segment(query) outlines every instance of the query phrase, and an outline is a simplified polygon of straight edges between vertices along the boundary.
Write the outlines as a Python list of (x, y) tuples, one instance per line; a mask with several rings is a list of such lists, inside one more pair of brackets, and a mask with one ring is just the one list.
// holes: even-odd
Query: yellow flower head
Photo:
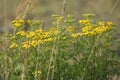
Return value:
[(17, 48), (18, 46), (18, 44), (16, 43), (14, 43), (10, 45), (10, 48)]
[(24, 20), (14, 20), (16, 21), (12, 21), (13, 26), (16, 28), (23, 26), (24, 22)]
[(102, 21), (98, 23), (100, 27), (101, 26), (105, 26), (105, 22), (103, 21)]
[(31, 43), (31, 46), (36, 47), (38, 45), (38, 41), (32, 40), (34, 41), (31, 41), (30, 45)]
[(24, 36), (26, 35), (26, 32), (24, 31), (20, 31), (15, 34), (19, 35)]
[(29, 41), (25, 42), (24, 42), (22, 47), (26, 49), (29, 49), (31, 46)]
[(80, 25), (81, 24), (85, 24), (84, 25), (90, 24), (91, 21), (89, 20), (79, 20)]
[(70, 32), (73, 32), (75, 29), (75, 27), (71, 26), (69, 26), (67, 30)]
[(115, 25), (111, 22), (107, 22), (107, 25), (109, 26), (113, 26)]
[(86, 26), (82, 28), (82, 31), (83, 33), (92, 31), (94, 28), (94, 26)]
[(31, 38), (35, 36), (35, 32), (31, 31), (28, 31), (26, 35), (28, 37), (26, 38)]
[(74, 38), (81, 37), (85, 35), (82, 33), (78, 33), (70, 35)]
[(41, 29), (37, 30), (34, 32), (40, 33), (45, 32)]
[(44, 40), (46, 42), (50, 42), (55, 40), (53, 38), (49, 38)]

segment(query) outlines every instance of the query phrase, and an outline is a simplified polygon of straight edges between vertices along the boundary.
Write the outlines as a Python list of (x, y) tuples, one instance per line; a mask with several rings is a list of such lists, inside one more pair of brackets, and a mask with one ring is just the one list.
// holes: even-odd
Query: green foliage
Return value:
[(115, 51), (116, 50), (112, 50), (113, 40), (112, 34), (114, 33), (115, 26), (112, 22), (108, 22), (96, 20), (91, 19), (96, 15), (90, 14), (85, 14), (85, 19), (83, 20), (76, 20), (72, 15), (68, 15), (66, 18), (62, 16), (57, 15), (53, 15), (53, 16), (55, 20), (53, 23), (53, 28), (52, 28), (48, 30), (43, 30), (42, 27), (43, 23), (41, 21), (29, 20), (27, 21), (30, 26), (30, 27), (29, 31), (24, 31), (24, 20), (21, 20), (13, 21), (14, 28), (15, 30), (13, 34), (2, 35), (0, 40), (3, 47), (1, 50), (0, 55), (0, 71), (2, 78), (6, 77), (6, 73), (8, 75), (7, 78), (9, 80), (111, 80), (113, 76), (117, 74), (118, 76), (120, 73), (120, 60)]

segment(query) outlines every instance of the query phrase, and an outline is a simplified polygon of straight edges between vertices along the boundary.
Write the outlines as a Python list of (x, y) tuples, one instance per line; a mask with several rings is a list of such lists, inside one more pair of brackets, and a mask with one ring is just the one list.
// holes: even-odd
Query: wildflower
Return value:
[(92, 35), (100, 34), (110, 30), (110, 27), (108, 26), (105, 26), (101, 27), (97, 27), (92, 31)]
[(40, 44), (44, 44), (46, 42), (43, 40), (38, 40), (39, 45)]
[(18, 22), (23, 24), (24, 22), (24, 20), (18, 20)]
[(36, 47), (38, 45), (38, 41), (32, 40), (34, 41), (31, 41), (30, 45), (31, 43), (31, 46)]
[(26, 32), (24, 31), (20, 31), (15, 34), (19, 35), (24, 36), (26, 35)]
[(49, 38), (44, 40), (46, 42), (50, 42), (55, 40), (53, 38)]
[(52, 31), (52, 30), (48, 32), (47, 31), (48, 35), (53, 35), (51, 36), (58, 35), (60, 32), (60, 30), (58, 30)]
[(101, 26), (105, 26), (105, 22), (102, 21), (98, 23), (100, 27)]
[(78, 33), (70, 35), (74, 38), (80, 37), (84, 35), (83, 33)]
[(37, 30), (34, 32), (41, 33), (44, 31), (41, 29)]
[(86, 26), (82, 28), (82, 31), (83, 33), (92, 31), (94, 28), (94, 26)]
[(75, 29), (76, 28), (72, 26), (71, 25), (68, 29), (69, 32), (73, 32)]
[(31, 38), (35, 36), (35, 32), (29, 31), (28, 31), (26, 35), (28, 37), (26, 38)]
[(22, 26), (22, 24), (20, 23), (14, 23), (13, 25), (17, 28)]
[(73, 34), (71, 35), (73, 38), (77, 38), (78, 36), (78, 34)]
[(28, 42), (24, 42), (22, 47), (26, 49), (29, 49), (31, 47), (30, 42), (26, 41)]
[(16, 43), (14, 43), (10, 45), (10, 48), (17, 48), (18, 46), (18, 44)]
[(111, 22), (107, 22), (107, 25), (109, 26), (113, 26), (115, 25)]
[(90, 20), (79, 20), (79, 23), (82, 24), (89, 24), (90, 22)]
[(28, 24), (32, 24), (32, 20), (28, 20), (30, 19), (26, 20)]
[(17, 28), (23, 26), (24, 22), (23, 20), (14, 20), (16, 21), (12, 21), (13, 26)]
[(42, 35), (44, 39), (45, 38), (49, 36), (49, 33), (48, 32), (44, 32)]
[(60, 15), (57, 19), (58, 22), (63, 20), (65, 18), (61, 16)]
[(22, 23), (23, 25), (24, 21), (25, 20), (16, 20), (12, 21), (13, 25), (15, 23)]

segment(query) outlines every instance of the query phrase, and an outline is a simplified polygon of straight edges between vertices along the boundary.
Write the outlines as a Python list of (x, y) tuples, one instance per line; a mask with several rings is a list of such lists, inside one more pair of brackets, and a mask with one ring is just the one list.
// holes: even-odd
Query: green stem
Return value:
[[(94, 49), (99, 40), (98, 41), (99, 38), (99, 34), (96, 38), (96, 39), (90, 52), (89, 56), (87, 60), (86, 65), (84, 69), (86, 69), (88, 66), (88, 64), (94, 52)], [(85, 72), (87, 70), (84, 70), (83, 75), (81, 79), (82, 80), (84, 80)]]

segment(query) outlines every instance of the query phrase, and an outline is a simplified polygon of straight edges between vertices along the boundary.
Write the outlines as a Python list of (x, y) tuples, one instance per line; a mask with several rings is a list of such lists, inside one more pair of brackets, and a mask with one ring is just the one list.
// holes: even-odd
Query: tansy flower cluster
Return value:
[(31, 20), (27, 19), (29, 20), (16, 20), (12, 21), (13, 26), (16, 28), (18, 28), (24, 26), (25, 22), (26, 23), (32, 26), (35, 25), (33, 26), (37, 25), (38, 26), (42, 24), (42, 21), (40, 20)]
[[(63, 40), (67, 38), (68, 39), (81, 37), (86, 36), (95, 36), (101, 34), (102, 34), (109, 31), (113, 29), (114, 24), (111, 22), (98, 21), (94, 21), (94, 23), (92, 23), (93, 21), (89, 19), (83, 19), (85, 20), (79, 20), (79, 22), (78, 20), (79, 26), (83, 27), (81, 28), (81, 32), (75, 33), (74, 34), (76, 27), (77, 26), (71, 25), (67, 25), (66, 27), (62, 26), (64, 27), (57, 25), (56, 26), (55, 24), (56, 28), (52, 28), (47, 31), (40, 29), (39, 29), (32, 31), (24, 31), (24, 30), (17, 32), (15, 32), (17, 33), (13, 36), (19, 39), (20, 38), (21, 38), (21, 42), (20, 40), (17, 40), (17, 43), (14, 43), (10, 45), (10, 48), (15, 48), (19, 46), (17, 45), (21, 45), (23, 49), (28, 49), (32, 47), (37, 47), (38, 45), (42, 45), (46, 43), (54, 42), (55, 40), (59, 40), (57, 39), (60, 34), (60, 40)], [(13, 21), (13, 25), (14, 27), (18, 28), (24, 24), (24, 20), (15, 20), (17, 21)], [(54, 16), (56, 20), (56, 24), (59, 22), (63, 22), (65, 25), (64, 21), (65, 23), (65, 21), (63, 17), (54, 15)], [(28, 23), (34, 25), (32, 26), (41, 24), (41, 21), (37, 20), (38, 21), (32, 20), (28, 20)], [(73, 17), (69, 15), (68, 17), (69, 19), (67, 20), (74, 20), (71, 18)], [(90, 15), (88, 16), (92, 16), (94, 15)], [(70, 34), (67, 34), (68, 32)], [(57, 27), (59, 26), (59, 28)], [(67, 30), (67, 33), (66, 32)]]
[(24, 20), (15, 20), (13, 21), (12, 22), (13, 26), (17, 28), (23, 26), (24, 22)]
[(114, 26), (113, 28), (114, 24), (111, 22), (107, 22), (99, 21), (101, 22), (96, 22), (96, 24), (93, 24), (92, 21), (88, 20), (79, 20), (79, 22), (82, 26), (82, 31), (79, 33), (72, 34), (72, 37), (75, 38), (79, 37), (80, 35), (80, 37), (83, 36), (94, 36), (100, 34), (102, 34), (111, 30), (113, 30)]
[[(33, 31), (25, 31), (27, 32), (23, 31), (20, 31), (15, 34), (15, 35), (17, 38), (21, 38), (21, 40), (24, 40), (19, 42), (23, 42), (19, 44), (20, 46), (21, 44), (23, 48), (28, 49), (31, 47), (36, 47), (40, 44), (41, 45), (48, 42), (53, 42), (55, 39), (56, 35), (57, 35), (61, 32), (56, 30), (56, 28), (53, 32), (53, 30), (48, 31), (48, 32), (41, 29)], [(18, 45), (18, 44), (14, 43), (10, 45), (10, 48), (14, 48), (19, 46)], [(13, 39), (15, 38), (10, 38)]]
[(10, 48), (17, 48), (18, 46), (18, 44), (16, 43), (12, 43), (14, 44), (10, 45)]

